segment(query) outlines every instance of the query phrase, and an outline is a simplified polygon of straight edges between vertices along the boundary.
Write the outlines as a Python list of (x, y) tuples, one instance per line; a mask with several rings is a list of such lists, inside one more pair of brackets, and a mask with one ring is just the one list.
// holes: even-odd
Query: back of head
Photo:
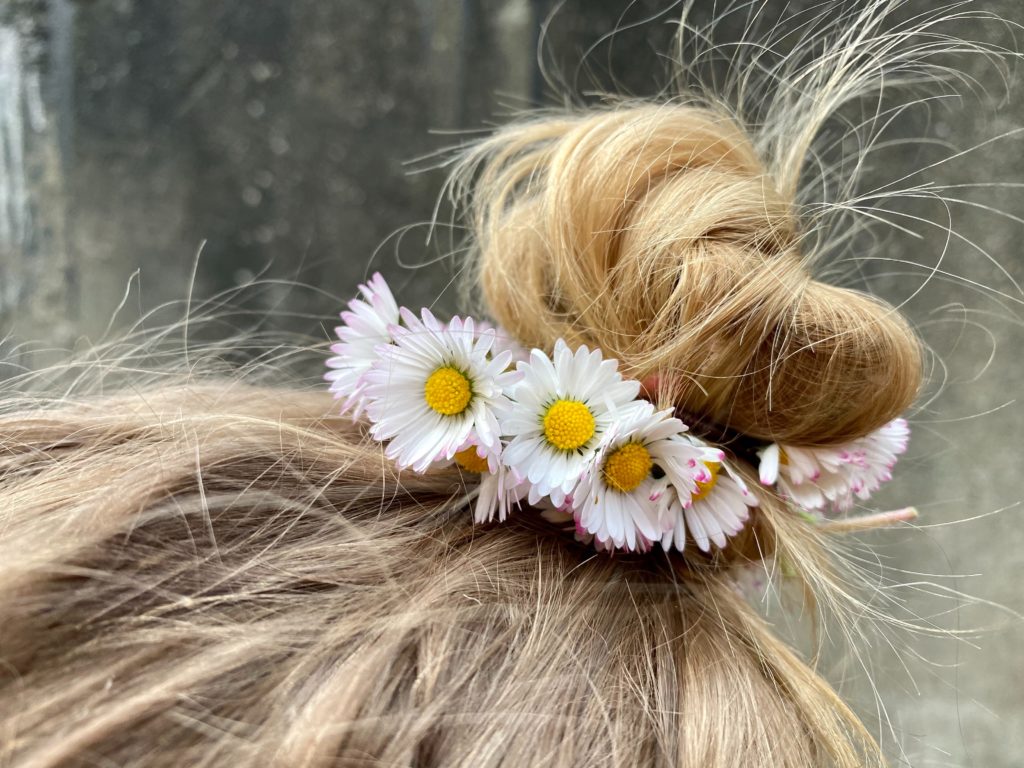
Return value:
[[(456, 470), (399, 473), (359, 424), (337, 414), (329, 394), (230, 379), (205, 380), (186, 374), (111, 396), (10, 399), (0, 430), (0, 760), (18, 768), (95, 764), (126, 766), (406, 765), (431, 766), (637, 765), (790, 768), (881, 765), (884, 759), (867, 730), (821, 677), (776, 636), (738, 591), (733, 566), (775, 554), (825, 604), (848, 600), (821, 532), (766, 489), (749, 529), (713, 554), (597, 555), (525, 509), (500, 526), (473, 525), (466, 486)], [(598, 347), (706, 439), (740, 447), (748, 438), (815, 447), (862, 437), (907, 409), (920, 386), (921, 351), (914, 333), (894, 309), (869, 296), (818, 281), (812, 275), (795, 179), (821, 121), (807, 105), (848, 94), (837, 65), (831, 82), (758, 127), (734, 112), (693, 94), (660, 103), (625, 103), (517, 122), (464, 150), (454, 184), (467, 210), (480, 294), (490, 314), (524, 345), (549, 350), (557, 339)], [(752, 478), (755, 469), (740, 456), (736, 472)], [(791, 137), (780, 129), (807, 120)]]
[[(331, 401), (322, 395), (245, 386), (189, 385), (8, 417), (3, 422), (2, 500), (6, 511), (0, 576), (3, 758), (16, 766), (78, 765), (100, 757), (122, 766), (221, 765), (682, 765), (751, 766), (861, 765), (869, 740), (834, 693), (749, 609), (727, 572), (689, 573), (666, 560), (596, 557), (525, 512), (498, 527), (473, 526), (457, 475), (397, 476), (343, 419), (322, 417)], [(811, 533), (795, 533), (807, 558), (818, 546)]]

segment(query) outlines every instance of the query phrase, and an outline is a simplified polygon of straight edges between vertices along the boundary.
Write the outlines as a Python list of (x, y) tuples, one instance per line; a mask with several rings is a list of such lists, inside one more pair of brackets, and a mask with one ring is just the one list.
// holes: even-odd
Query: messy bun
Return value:
[(862, 436), (897, 416), (914, 400), (920, 383), (921, 351), (916, 337), (900, 314), (875, 298), (813, 280), (803, 253), (796, 201), (781, 194), (749, 135), (730, 117), (712, 109), (683, 103), (638, 104), (506, 127), (469, 154), (463, 167), (463, 185), (472, 190), (473, 226), (481, 286), (491, 313), (526, 344), (548, 349), (558, 337), (598, 347), (621, 360), (632, 376), (658, 380), (658, 396), (710, 426), (758, 438), (801, 444), (835, 443)]

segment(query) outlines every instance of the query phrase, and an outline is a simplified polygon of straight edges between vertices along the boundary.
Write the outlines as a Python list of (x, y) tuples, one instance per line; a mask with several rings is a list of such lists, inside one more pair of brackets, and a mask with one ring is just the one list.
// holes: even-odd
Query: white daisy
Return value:
[(721, 452), (699, 446), (683, 437), (686, 427), (679, 419), (673, 418), (671, 409), (658, 411), (645, 400), (628, 406), (619, 413), (596, 456), (573, 493), (573, 505), (582, 529), (596, 537), (597, 541), (611, 547), (630, 550), (649, 549), (650, 541), (659, 540), (673, 522), (668, 509), (659, 504), (655, 488), (658, 477), (663, 477), (676, 491), (679, 497), (688, 498), (699, 491), (699, 480), (707, 475), (704, 460), (722, 460)]
[(581, 346), (573, 353), (561, 339), (555, 346), (553, 360), (539, 350), (532, 350), (529, 361), (519, 363), (517, 369), (523, 377), (512, 392), (514, 404), (502, 426), (504, 435), (511, 438), (503, 456), (504, 463), (531, 483), (529, 500), (532, 505), (547, 495), (556, 507), (562, 505), (597, 452), (602, 437), (609, 429), (618, 411), (636, 400), (640, 383), (622, 379), (615, 360), (603, 360), (600, 351)]
[(501, 441), (497, 414), (509, 404), (504, 391), (518, 379), (519, 373), (506, 371), (512, 356), (507, 351), (491, 359), (488, 354), (494, 339), (492, 331), (476, 337), (473, 319), (454, 318), (445, 326), (424, 308), (421, 320), (404, 308), (400, 311), (405, 328), (391, 327), (394, 344), (377, 347), (379, 359), (364, 376), (364, 394), (368, 401), (367, 412), (373, 423), (369, 433), (380, 441), (391, 440), (384, 452), (400, 466), (423, 472), (432, 462), (450, 459), (474, 437), (480, 445), (495, 450)]
[(777, 486), (779, 493), (807, 510), (821, 510), (828, 506), (835, 510), (847, 510), (854, 504), (854, 497), (865, 500), (891, 477), (891, 471), (899, 455), (906, 451), (909, 438), (909, 425), (905, 419), (898, 418), (866, 436), (842, 445), (821, 447), (800, 447), (775, 443), (759, 451), (760, 461), (759, 473), (762, 484)]
[[(595, 535), (586, 531), (580, 522), (579, 516), (568, 511), (568, 507), (558, 508), (549, 505), (547, 509), (541, 510), (541, 516), (546, 520), (559, 526), (561, 530), (574, 533), (574, 538), (579, 542), (586, 545), (592, 545), (597, 551), (613, 553), (615, 549), (611, 542), (604, 543), (596, 539)], [(636, 552), (647, 552), (651, 547), (651, 542), (638, 533)]]
[(749, 508), (757, 506), (758, 502), (750, 492), (741, 478), (730, 470), (725, 462), (720, 459), (704, 463), (706, 471), (697, 482), (698, 490), (685, 501), (677, 495), (674, 488), (662, 486), (657, 489), (657, 500), (671, 512), (672, 525), (660, 540), (666, 550), (673, 548), (683, 552), (687, 537), (687, 531), (699, 549), (705, 552), (709, 551), (711, 542), (721, 549), (727, 545), (727, 537), (740, 533), (749, 517)]
[(324, 378), (330, 382), (330, 390), (337, 399), (343, 399), (342, 413), (353, 410), (353, 418), (359, 418), (366, 405), (363, 377), (378, 357), (376, 349), (380, 344), (390, 344), (392, 340), (391, 328), (400, 322), (399, 308), (386, 282), (380, 273), (375, 273), (367, 283), (358, 287), (364, 299), (355, 299), (349, 302), (347, 311), (340, 313), (344, 324), (334, 329), (341, 342), (332, 345), (330, 349), (335, 354), (325, 362), (329, 369)]
[(474, 510), (474, 520), (478, 523), (490, 522), (497, 516), (498, 521), (505, 521), (513, 506), (518, 506), (519, 502), (526, 496), (528, 489), (527, 483), (502, 464), (500, 448), (487, 448), (471, 437), (470, 443), (455, 453), (453, 458), (455, 463), (466, 473), (479, 475), (480, 479), (477, 501)]

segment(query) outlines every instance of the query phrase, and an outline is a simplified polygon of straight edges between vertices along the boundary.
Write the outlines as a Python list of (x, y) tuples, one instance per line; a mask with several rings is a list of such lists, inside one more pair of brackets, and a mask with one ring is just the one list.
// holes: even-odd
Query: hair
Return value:
[[(0, 440), (0, 764), (29, 768), (72, 765), (177, 766), (533, 765), (855, 767), (885, 764), (873, 736), (821, 676), (780, 639), (737, 590), (735, 568), (774, 556), (818, 602), (837, 611), (856, 606), (823, 531), (760, 487), (756, 517), (744, 534), (713, 555), (595, 555), (525, 509), (500, 526), (473, 525), (468, 487), (455, 469), (398, 475), (360, 425), (337, 415), (330, 395), (297, 384), (273, 386), (244, 372), (201, 374), (193, 359), (149, 375), (123, 357), (119, 378), (95, 363), (65, 369), (75, 384), (63, 389), (30, 376), (8, 386)], [(518, 121), (459, 151), (451, 188), (469, 227), (475, 283), (489, 313), (524, 344), (549, 350), (557, 338), (600, 347), (632, 376), (654, 382), (658, 402), (676, 407), (701, 435), (725, 443), (745, 437), (804, 445), (831, 444), (863, 436), (909, 408), (921, 387), (922, 346), (902, 315), (876, 298), (814, 279), (815, 241), (829, 236), (804, 209), (824, 170), (808, 159), (835, 111), (908, 68), (920, 68), (932, 49), (911, 37), (949, 17), (931, 16), (896, 34), (902, 53), (889, 56), (894, 38), (879, 35), (889, 3), (874, 3), (821, 33), (812, 60), (789, 55), (760, 89), (730, 103), (691, 86), (652, 102), (621, 101)], [(854, 32), (862, 33), (855, 62), (841, 60)], [(761, 61), (732, 62), (752, 79)]]
[(632, 105), (559, 119), (544, 119), (504, 129), (475, 149), (467, 161), (484, 167), (471, 184), (480, 279), (489, 311), (516, 337), (528, 345), (547, 349), (555, 338), (591, 345), (622, 361), (626, 372), (638, 378), (658, 377), (660, 398), (687, 413), (749, 437), (806, 445), (839, 443), (867, 434), (901, 413), (916, 398), (921, 378), (921, 350), (916, 337), (898, 311), (867, 295), (813, 280), (801, 251), (796, 202), (782, 194), (745, 130), (722, 111), (684, 102)]

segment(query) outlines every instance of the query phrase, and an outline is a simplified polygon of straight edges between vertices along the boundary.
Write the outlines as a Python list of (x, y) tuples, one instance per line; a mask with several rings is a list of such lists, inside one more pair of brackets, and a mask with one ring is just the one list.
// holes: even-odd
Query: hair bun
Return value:
[(661, 394), (692, 415), (754, 437), (804, 444), (836, 442), (867, 434), (905, 410), (917, 395), (922, 368), (918, 339), (897, 311), (874, 298), (812, 280), (800, 251), (795, 202), (780, 195), (746, 132), (727, 116), (711, 109), (676, 104), (635, 106), (565, 118), (549, 118), (506, 127), (471, 151), (464, 161), (482, 288), (491, 313), (524, 343), (548, 349), (557, 338), (592, 345), (621, 360), (629, 376), (659, 376)]

